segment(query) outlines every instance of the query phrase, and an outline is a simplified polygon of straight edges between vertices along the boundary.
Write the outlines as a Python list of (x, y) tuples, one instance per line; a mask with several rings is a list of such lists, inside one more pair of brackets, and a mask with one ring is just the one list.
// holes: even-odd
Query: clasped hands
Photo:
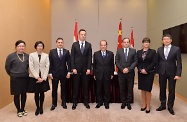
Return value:
[(144, 74), (148, 74), (146, 70), (145, 69), (141, 69), (140, 73)]
[[(87, 75), (91, 74), (90, 73), (90, 69), (87, 69), (86, 74)], [(73, 74), (77, 74), (77, 70), (75, 69), (71, 70), (73, 71)]]

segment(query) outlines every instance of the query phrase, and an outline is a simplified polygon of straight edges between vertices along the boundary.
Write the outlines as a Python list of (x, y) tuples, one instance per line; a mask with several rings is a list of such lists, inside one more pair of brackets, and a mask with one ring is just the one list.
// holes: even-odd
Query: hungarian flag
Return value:
[(132, 27), (131, 36), (130, 41), (131, 39), (130, 43), (130, 47), (133, 48), (134, 48), (134, 36), (133, 29)]
[(79, 22), (75, 21), (74, 31), (74, 35), (73, 42), (79, 41), (78, 40), (78, 23)]
[[(122, 47), (122, 26), (121, 19), (120, 19), (118, 33), (118, 42), (117, 49), (123, 48)], [(118, 68), (116, 66), (116, 72), (118, 72)]]

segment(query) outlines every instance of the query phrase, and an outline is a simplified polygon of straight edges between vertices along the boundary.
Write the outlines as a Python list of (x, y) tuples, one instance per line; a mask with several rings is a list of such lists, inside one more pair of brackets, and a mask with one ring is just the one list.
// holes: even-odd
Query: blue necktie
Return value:
[(128, 56), (127, 55), (127, 49), (125, 49), (125, 53), (124, 53), (126, 61), (127, 61)]
[(105, 52), (102, 52), (103, 55), (102, 56), (104, 59), (106, 56)]
[(84, 51), (84, 43), (81, 44), (81, 50), (80, 48), (82, 55)]

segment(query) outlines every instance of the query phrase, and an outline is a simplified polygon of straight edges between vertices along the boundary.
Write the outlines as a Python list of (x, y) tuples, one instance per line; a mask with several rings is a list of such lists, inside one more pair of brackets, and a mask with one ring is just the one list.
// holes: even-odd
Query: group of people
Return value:
[[(78, 95), (81, 83), (82, 82), (84, 105), (87, 109), (90, 109), (89, 102), (88, 103), (89, 79), (92, 65), (93, 67), (93, 76), (96, 82), (96, 92), (97, 104), (95, 108), (99, 108), (104, 105), (106, 109), (109, 109), (110, 95), (110, 83), (114, 75), (114, 55), (112, 51), (107, 50), (107, 40), (100, 40), (100, 50), (93, 53), (93, 65), (92, 62), (92, 47), (90, 43), (86, 41), (86, 30), (80, 28), (79, 33), (79, 41), (72, 43), (71, 54), (68, 50), (64, 48), (64, 41), (61, 37), (56, 40), (56, 48), (49, 51), (49, 55), (43, 52), (44, 44), (42, 41), (37, 41), (34, 46), (37, 51), (28, 55), (23, 51), (26, 45), (24, 41), (18, 40), (15, 44), (16, 51), (8, 55), (5, 65), (6, 72), (10, 77), (10, 83), (11, 95), (14, 95), (14, 103), (17, 109), (17, 117), (27, 116), (27, 111), (25, 111), (25, 105), (27, 96), (27, 92), (36, 94), (34, 96), (36, 107), (35, 115), (43, 114), (43, 104), (45, 96), (45, 92), (50, 89), (48, 79), (52, 79), (52, 105), (50, 109), (52, 112), (57, 106), (57, 92), (59, 81), (61, 85), (61, 99), (62, 101), (61, 106), (65, 109), (67, 109), (66, 100), (66, 88), (67, 78), (73, 77), (73, 84), (72, 88), (73, 92), (73, 101), (72, 110), (76, 109), (78, 101)], [(175, 97), (175, 88), (176, 80), (180, 79), (182, 68), (180, 49), (178, 47), (171, 45), (172, 39), (171, 35), (167, 34), (162, 37), (163, 46), (157, 49), (157, 53), (154, 49), (150, 49), (150, 38), (144, 38), (142, 42), (142, 49), (137, 51), (130, 47), (130, 39), (125, 37), (122, 41), (122, 48), (117, 51), (115, 57), (115, 63), (118, 69), (118, 78), (120, 89), (120, 96), (122, 104), (120, 109), (128, 108), (126, 109), (132, 110), (131, 101), (133, 98), (133, 92), (135, 71), (134, 70), (136, 66), (138, 70), (138, 87), (141, 91), (142, 101), (141, 111), (145, 111), (146, 113), (150, 113), (151, 94), (154, 76), (159, 76), (160, 92), (160, 100), (161, 104), (157, 111), (161, 111), (166, 109), (166, 102), (169, 113), (170, 112), (173, 116), (175, 113), (173, 109)], [(168, 102), (166, 96), (166, 87), (167, 81), (168, 79), (169, 91)]]

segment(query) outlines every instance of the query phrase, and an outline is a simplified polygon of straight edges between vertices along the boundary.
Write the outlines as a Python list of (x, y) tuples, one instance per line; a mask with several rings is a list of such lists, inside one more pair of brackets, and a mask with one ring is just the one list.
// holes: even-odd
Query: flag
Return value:
[(130, 38), (131, 36), (130, 41), (130, 47), (133, 48), (134, 48), (134, 38), (133, 27), (132, 29), (131, 34)]
[[(123, 48), (122, 47), (122, 26), (121, 19), (120, 19), (118, 33), (118, 42), (117, 49)], [(116, 72), (118, 72), (118, 68), (116, 66)]]
[(122, 25), (121, 20), (120, 20), (118, 32), (118, 42), (117, 49), (118, 49), (122, 48), (122, 44), (121, 46), (122, 42)]
[(78, 23), (79, 22), (75, 21), (74, 32), (73, 42), (79, 41), (78, 40)]

